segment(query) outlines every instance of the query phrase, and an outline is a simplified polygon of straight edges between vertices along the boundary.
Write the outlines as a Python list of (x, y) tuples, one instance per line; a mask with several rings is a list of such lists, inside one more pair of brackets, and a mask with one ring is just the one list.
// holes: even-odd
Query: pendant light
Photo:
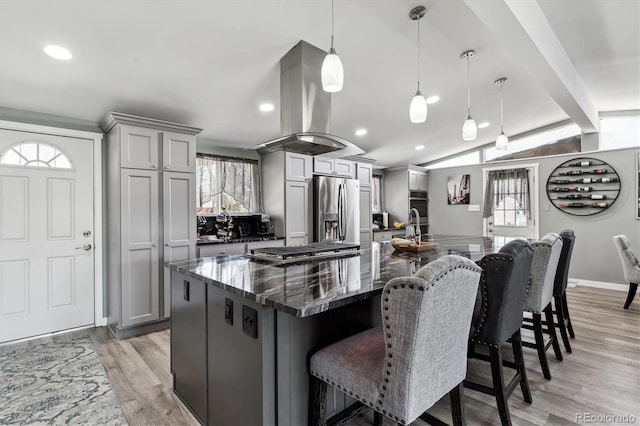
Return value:
[(467, 59), (467, 96), (468, 116), (463, 125), (462, 130), (462, 134), (463, 140), (468, 141), (472, 141), (476, 139), (477, 135), (477, 128), (476, 124), (471, 115), (470, 110), (470, 60), (475, 54), (474, 50), (469, 50), (461, 53), (461, 59)]
[(323, 89), (324, 91), (333, 93), (341, 91), (343, 87), (344, 77), (344, 72), (342, 63), (334, 48), (333, 41), (334, 43), (334, 1), (332, 0), (331, 18), (332, 20), (331, 47), (322, 64), (321, 71), (321, 78)]
[(508, 139), (503, 130), (503, 106), (502, 85), (506, 82), (507, 78), (503, 77), (496, 80), (494, 84), (500, 86), (500, 128), (501, 132), (499, 136), (497, 137), (496, 142), (496, 150), (507, 150), (508, 146)]
[(411, 10), (409, 15), (411, 19), (418, 22), (418, 69), (417, 90), (410, 104), (410, 119), (412, 123), (421, 123), (426, 121), (427, 113), (427, 105), (425, 97), (422, 94), (420, 90), (420, 28), (419, 24), (420, 20), (426, 14), (426, 8), (423, 6), (417, 6)]

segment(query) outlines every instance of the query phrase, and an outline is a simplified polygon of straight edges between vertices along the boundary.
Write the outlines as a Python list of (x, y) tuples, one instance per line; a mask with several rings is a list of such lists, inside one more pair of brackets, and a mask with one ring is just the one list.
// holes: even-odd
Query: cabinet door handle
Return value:
[(152, 244), (152, 247), (157, 247), (157, 244)]
[(153, 169), (157, 169), (157, 165), (154, 164), (150, 167)]
[(183, 297), (185, 301), (190, 301), (190, 285), (189, 281), (185, 280), (183, 283)]
[(170, 246), (170, 243), (168, 242), (164, 244), (166, 245), (164, 246)]
[(169, 170), (169, 166), (165, 166), (164, 168), (165, 170)]

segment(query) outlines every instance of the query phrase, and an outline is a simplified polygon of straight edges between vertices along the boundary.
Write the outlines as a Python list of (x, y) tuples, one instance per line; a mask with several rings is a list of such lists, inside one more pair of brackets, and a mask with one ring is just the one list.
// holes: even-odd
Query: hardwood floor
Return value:
[[(535, 350), (525, 349), (525, 361), (534, 404), (525, 404), (518, 388), (508, 400), (513, 425), (572, 425), (581, 424), (576, 417), (578, 413), (590, 413), (594, 415), (633, 415), (636, 419), (634, 423), (640, 423), (640, 411), (637, 407), (637, 399), (640, 394), (640, 302), (633, 303), (628, 311), (622, 309), (627, 293), (586, 287), (568, 288), (569, 308), (576, 336), (572, 342), (573, 354), (564, 353), (564, 362), (556, 361), (552, 351), (548, 352), (552, 380), (548, 381), (543, 378)], [(172, 379), (169, 369), (169, 331), (163, 331), (125, 340), (107, 339), (106, 331), (99, 329), (92, 333), (100, 358), (107, 371), (115, 392), (131, 425), (197, 425), (198, 423), (172, 391)], [(491, 425), (500, 424), (494, 397), (465, 389), (464, 403), (468, 425)], [(491, 379), (489, 364), (472, 359), (469, 363), (468, 373), (474, 381)], [(445, 397), (428, 412), (447, 423), (451, 422), (448, 397)], [(364, 415), (350, 420), (349, 425), (373, 425), (373, 413), (369, 410)], [(426, 425), (420, 419), (414, 425)], [(394, 424), (386, 419), (383, 424), (388, 425)]]

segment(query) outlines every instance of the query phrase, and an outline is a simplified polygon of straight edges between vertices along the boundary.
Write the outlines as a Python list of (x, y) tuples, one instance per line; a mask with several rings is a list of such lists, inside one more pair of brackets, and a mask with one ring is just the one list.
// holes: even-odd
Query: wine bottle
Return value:
[(553, 192), (568, 192), (572, 191), (572, 188), (563, 187), (560, 187), (556, 188), (551, 188), (550, 191)]
[(583, 179), (578, 179), (577, 178), (576, 183), (592, 183), (593, 181), (593, 179), (589, 178), (581, 178)]
[(564, 176), (578, 175), (582, 175), (584, 171), (580, 170), (570, 170), (572, 171), (560, 172), (559, 175)]
[(590, 166), (592, 165), (591, 161), (580, 161), (582, 162), (577, 162), (568, 164), (566, 167), (585, 167)]
[(599, 178), (593, 179), (593, 182), (596, 183), (610, 183), (617, 182), (620, 180), (616, 177), (612, 177), (610, 178)]
[[(575, 203), (562, 203), (561, 202), (560, 207), (567, 208), (582, 208), (586, 206), (586, 205), (582, 203), (578, 203), (574, 202)], [(596, 204), (598, 203), (593, 203)]]
[(604, 202), (598, 202), (590, 204), (590, 207), (595, 208), (606, 208), (608, 205), (608, 203)]
[(592, 188), (590, 187), (577, 187), (572, 190), (574, 190), (578, 192), (591, 192), (592, 190)]
[(579, 194), (569, 194), (564, 196), (559, 196), (556, 198), (561, 199), (579, 199), (583, 198), (583, 196)]
[(607, 196), (606, 195), (596, 194), (592, 194), (585, 197), (587, 198), (597, 200), (602, 200), (607, 198)]
[(610, 172), (606, 169), (599, 168), (601, 169), (594, 169), (589, 171), (585, 171), (584, 173), (589, 174), (606, 174)]
[(556, 180), (551, 180), (547, 183), (552, 184), (565, 184), (576, 183), (576, 180), (560, 179), (554, 179)]

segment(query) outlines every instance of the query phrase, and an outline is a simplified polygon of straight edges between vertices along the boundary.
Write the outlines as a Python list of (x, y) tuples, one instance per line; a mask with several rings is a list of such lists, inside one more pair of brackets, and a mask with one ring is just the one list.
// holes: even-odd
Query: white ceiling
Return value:
[[(243, 149), (280, 136), (279, 105), (279, 59), (301, 39), (328, 51), (330, 40), (331, 1), (327, 0), (73, 1), (50, 1), (0, 0), (0, 106), (60, 115), (97, 122), (110, 110), (179, 122), (203, 128), (198, 143)], [(576, 113), (558, 100), (559, 87), (551, 85), (519, 52), (477, 9), (488, 5), (502, 7), (517, 0), (335, 0), (335, 47), (345, 66), (345, 88), (333, 96), (332, 132), (359, 145), (380, 166), (419, 164), (494, 141), (499, 131), (499, 90), (492, 82), (505, 75), (508, 80), (504, 87), (505, 133), (513, 135), (570, 118)], [(640, 0), (527, 0), (540, 8), (564, 50), (557, 48), (553, 55), (567, 56), (579, 78), (564, 84), (579, 105), (590, 104), (598, 111), (640, 109)], [(409, 9), (418, 5), (427, 6), (427, 14), (420, 24), (422, 65), (421, 86), (424, 95), (439, 94), (441, 101), (429, 107), (427, 122), (420, 124), (409, 123), (408, 106), (417, 86), (417, 24), (408, 18)], [(471, 63), (472, 114), (477, 122), (489, 121), (492, 126), (480, 130), (476, 142), (462, 142), (461, 127), (466, 115), (466, 63), (458, 58), (467, 48), (477, 51)], [(70, 49), (75, 57), (67, 62), (53, 60), (42, 53), (43, 45), (60, 44)], [(277, 107), (273, 113), (261, 113), (257, 106), (267, 100)], [(364, 138), (353, 135), (360, 126), (369, 129)], [(419, 144), (427, 146), (422, 152), (413, 150)]]

